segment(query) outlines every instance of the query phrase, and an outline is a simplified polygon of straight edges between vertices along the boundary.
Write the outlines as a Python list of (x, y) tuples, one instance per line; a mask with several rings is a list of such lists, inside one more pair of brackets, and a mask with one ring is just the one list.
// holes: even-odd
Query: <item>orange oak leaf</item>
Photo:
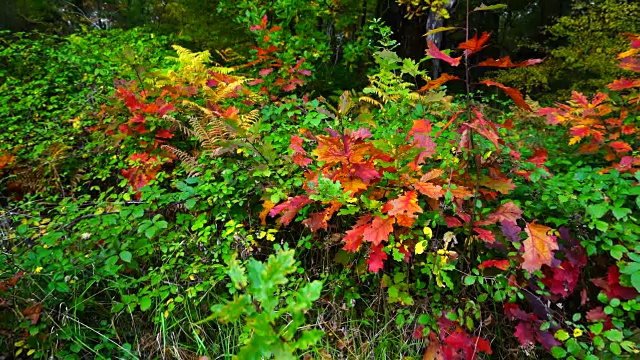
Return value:
[(266, 226), (266, 217), (276, 204), (269, 200), (265, 200), (263, 204), (263, 210), (260, 212), (259, 217), (261, 221), (261, 226)]
[(441, 50), (440, 51), (432, 40), (428, 40), (428, 48), (425, 54), (434, 58), (441, 60), (446, 62), (453, 66), (459, 66), (462, 58), (463, 57), (453, 58), (445, 54)]
[(434, 199), (438, 199), (444, 195), (445, 193), (441, 186), (426, 182), (418, 182), (412, 185), (416, 190), (422, 194)]
[(509, 56), (498, 59), (489, 59), (479, 63), (478, 66), (482, 66), (504, 68), (511, 68), (529, 66), (537, 64), (542, 62), (542, 59), (531, 59), (527, 60), (517, 63), (513, 63)]
[(483, 32), (479, 40), (477, 32), (474, 37), (462, 43), (457, 48), (465, 50), (465, 54), (468, 56), (481, 50), (486, 47), (486, 43), (489, 39), (491, 35), (487, 32)]
[(512, 179), (507, 178), (503, 178), (495, 179), (487, 177), (483, 177), (480, 182), (480, 185), (494, 190), (499, 192), (503, 194), (507, 194), (516, 187), (514, 183), (513, 185)]
[(15, 160), (15, 156), (12, 155), (7, 153), (0, 153), (0, 169), (4, 168), (5, 167), (9, 164), (13, 162)]
[(397, 199), (391, 200), (386, 204), (391, 208), (387, 212), (388, 215), (393, 216), (401, 216), (404, 221), (403, 221), (401, 225), (409, 227), (413, 226), (413, 219), (417, 218), (416, 213), (421, 213), (423, 212), (422, 208), (418, 205), (417, 194), (413, 191), (407, 191), (404, 195), (400, 195)]
[(559, 249), (558, 248), (556, 237), (548, 234), (551, 229), (549, 227), (535, 223), (528, 223), (525, 228), (528, 238), (523, 241), (524, 250), (522, 268), (531, 273), (540, 269), (543, 265), (547, 265), (551, 266), (554, 259), (554, 251)]
[(330, 206), (322, 211), (311, 214), (309, 218), (301, 222), (314, 232), (320, 229), (327, 229), (328, 225), (328, 221), (333, 215), (337, 211), (342, 207), (342, 203), (335, 201), (331, 201)]
[(377, 215), (373, 220), (369, 226), (367, 226), (363, 233), (364, 239), (374, 244), (374, 245), (378, 245), (382, 242), (388, 240), (389, 235), (393, 230), (393, 225), (395, 222), (395, 218), (391, 216), (386, 218), (383, 218)]
[(383, 250), (384, 244), (378, 244), (371, 246), (369, 257), (366, 262), (367, 262), (370, 271), (376, 273), (384, 267), (384, 261), (389, 257)]
[(443, 73), (438, 79), (432, 80), (428, 82), (427, 83), (427, 84), (420, 88), (417, 92), (423, 92), (436, 89), (443, 85), (445, 83), (453, 80), (457, 80), (461, 79), (458, 76), (452, 75), (445, 73)]
[(502, 222), (507, 221), (515, 224), (517, 220), (521, 218), (523, 211), (513, 202), (510, 201), (500, 206), (494, 213), (487, 216), (487, 220), (494, 222)]
[(22, 313), (31, 323), (32, 325), (36, 325), (39, 321), (40, 317), (43, 307), (41, 303), (38, 303), (34, 305), (23, 310)]
[(450, 188), (451, 193), (452, 193), (455, 198), (462, 199), (470, 197), (474, 195), (474, 194), (473, 190), (467, 187), (458, 185), (454, 190), (454, 188)]
[(503, 90), (507, 95), (511, 97), (511, 98), (517, 106), (523, 109), (528, 111), (532, 111), (531, 107), (526, 103), (521, 92), (518, 89), (505, 86), (506, 85), (489, 80), (484, 80), (479, 83), (489, 86), (494, 86), (499, 88)]

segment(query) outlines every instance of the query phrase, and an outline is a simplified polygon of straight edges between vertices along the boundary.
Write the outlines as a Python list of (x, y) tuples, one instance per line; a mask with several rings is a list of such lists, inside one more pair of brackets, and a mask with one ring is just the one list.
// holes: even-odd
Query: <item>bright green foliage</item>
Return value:
[(162, 58), (168, 54), (168, 38), (145, 33), (140, 30), (125, 31), (114, 30), (64, 37), (36, 34), (0, 32), (0, 116), (4, 130), (0, 135), (0, 152), (8, 152), (14, 155), (19, 163), (28, 168), (14, 168), (8, 182), (15, 182), (28, 191), (42, 190), (52, 188), (61, 193), (70, 193), (72, 187), (91, 167), (82, 166), (79, 157), (95, 159), (97, 155), (88, 144), (89, 127), (96, 125), (93, 114), (99, 111), (111, 92), (114, 78), (131, 79), (136, 77), (136, 72), (162, 64)]
[(273, 356), (278, 359), (298, 359), (293, 355), (300, 351), (304, 351), (318, 342), (325, 332), (318, 330), (297, 330), (306, 323), (305, 314), (319, 297), (322, 289), (322, 283), (318, 280), (305, 284), (300, 284), (298, 290), (288, 290), (285, 286), (291, 281), (289, 277), (297, 272), (297, 268), (293, 250), (285, 250), (277, 249), (276, 254), (270, 256), (265, 263), (250, 258), (244, 267), (234, 256), (230, 259), (228, 273), (232, 283), (231, 293), (235, 295), (233, 300), (225, 304), (215, 305), (211, 308), (213, 314), (203, 321), (215, 319), (223, 323), (243, 322), (243, 344), (236, 355), (237, 359), (259, 360)]
[[(540, 50), (550, 53), (543, 64), (535, 67), (523, 68), (501, 73), (497, 80), (528, 91), (558, 91), (554, 96), (568, 97), (569, 90), (578, 90), (588, 93), (594, 92), (625, 73), (616, 66), (616, 55), (626, 49), (627, 43), (623, 37), (617, 36), (623, 33), (637, 33), (640, 29), (640, 24), (637, 19), (637, 15), (640, 11), (640, 4), (634, 1), (616, 0), (600, 0), (598, 1), (576, 1), (573, 5), (572, 15), (559, 18), (555, 24), (547, 28), (547, 43), (540, 46)], [(552, 96), (542, 96), (543, 99), (553, 101)]]

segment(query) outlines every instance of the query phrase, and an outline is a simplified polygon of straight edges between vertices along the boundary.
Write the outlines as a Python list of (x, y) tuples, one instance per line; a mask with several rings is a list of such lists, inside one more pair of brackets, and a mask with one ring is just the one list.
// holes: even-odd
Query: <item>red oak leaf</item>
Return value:
[(162, 129), (158, 131), (155, 136), (158, 138), (165, 139), (169, 139), (175, 137), (173, 136), (175, 135), (168, 130), (166, 129)]
[(503, 68), (509, 68), (529, 66), (537, 64), (542, 62), (542, 59), (531, 59), (523, 61), (524, 62), (514, 63), (512, 62), (509, 56), (498, 59), (489, 59), (479, 63), (478, 66), (496, 67)]
[(633, 79), (624, 78), (622, 79), (616, 80), (607, 86), (610, 90), (617, 91), (623, 90), (636, 87), (640, 87), (640, 79), (633, 80)]
[(366, 262), (368, 265), (370, 271), (376, 273), (384, 267), (384, 261), (389, 257), (383, 250), (384, 244), (375, 244), (377, 245), (372, 245), (370, 250), (369, 257)]
[(448, 227), (452, 228), (453, 227), (458, 227), (463, 225), (461, 221), (457, 218), (455, 217), (449, 216), (444, 219)]
[(578, 283), (581, 267), (575, 265), (568, 261), (563, 261), (559, 267), (544, 267), (545, 277), (541, 280), (549, 289), (552, 294), (562, 297), (567, 297), (572, 293)]
[(382, 242), (388, 240), (389, 235), (393, 230), (393, 225), (395, 222), (395, 218), (391, 216), (386, 218), (383, 218), (379, 216), (376, 216), (371, 223), (364, 231), (363, 234), (365, 240), (370, 242), (377, 246)]
[(587, 311), (586, 315), (586, 319), (591, 322), (604, 321), (608, 319), (608, 315), (605, 314), (602, 306), (600, 306), (595, 308), (588, 311)]
[(369, 225), (372, 219), (372, 215), (363, 215), (356, 223), (351, 230), (346, 231), (346, 236), (342, 239), (345, 243), (343, 250), (351, 252), (357, 252), (359, 248), (363, 241), (363, 237), (364, 231)]
[(484, 80), (479, 83), (489, 86), (494, 86), (499, 88), (503, 90), (507, 95), (511, 97), (511, 98), (517, 106), (523, 109), (528, 111), (532, 111), (531, 107), (526, 103), (521, 92), (517, 89), (505, 86), (506, 85), (489, 80)]
[(608, 144), (611, 148), (612, 148), (618, 153), (626, 153), (632, 151), (633, 151), (633, 149), (630, 145), (625, 142), (621, 141), (615, 141)]
[(278, 220), (278, 222), (284, 225), (288, 225), (295, 217), (296, 215), (303, 207), (312, 202), (307, 195), (300, 195), (302, 196), (291, 197), (286, 201), (276, 206), (269, 211), (269, 216), (274, 217), (281, 213), (283, 214)]
[(522, 347), (528, 347), (535, 344), (536, 339), (535, 332), (531, 323), (523, 321), (521, 321), (515, 326), (516, 330), (514, 334), (519, 341)]
[(490, 231), (485, 229), (475, 227), (477, 228), (473, 228), (473, 230), (477, 233), (479, 238), (489, 243), (491, 243), (495, 242), (495, 235)]
[(507, 270), (510, 266), (510, 261), (508, 260), (487, 260), (478, 265), (478, 269), (483, 270), (483, 269), (492, 267), (497, 268), (501, 270)]
[(425, 85), (418, 90), (416, 91), (421, 92), (423, 92), (436, 89), (443, 85), (445, 83), (453, 80), (457, 80), (461, 79), (458, 76), (452, 75), (445, 73), (444, 73), (437, 79), (429, 81), (426, 85)]
[(486, 42), (490, 39), (490, 34), (487, 32), (483, 32), (479, 40), (477, 32), (474, 37), (462, 43), (457, 48), (465, 50), (465, 54), (468, 56), (481, 50), (486, 47)]
[(446, 62), (453, 66), (459, 66), (462, 57), (452, 58), (440, 51), (432, 40), (428, 40), (428, 48), (426, 52), (426, 55), (430, 56), (436, 59), (438, 59)]
[(525, 232), (527, 233), (528, 237), (523, 243), (524, 250), (522, 268), (531, 273), (540, 269), (543, 265), (547, 265), (551, 266), (554, 256), (553, 252), (559, 248), (555, 236), (547, 234), (552, 230), (549, 227), (535, 223), (529, 223), (526, 225)]
[(275, 70), (272, 68), (267, 68), (260, 70), (259, 75), (263, 77), (264, 77), (272, 73)]
[(592, 283), (601, 288), (607, 296), (609, 298), (617, 298), (623, 300), (629, 300), (634, 299), (638, 294), (635, 288), (631, 288), (620, 285), (620, 273), (618, 267), (615, 265), (611, 265), (608, 270), (607, 277), (606, 279), (603, 278), (591, 279)]

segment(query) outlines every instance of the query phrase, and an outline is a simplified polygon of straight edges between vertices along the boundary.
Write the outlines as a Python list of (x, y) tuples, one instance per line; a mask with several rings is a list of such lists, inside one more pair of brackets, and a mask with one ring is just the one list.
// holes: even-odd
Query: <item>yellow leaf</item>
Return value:
[(572, 145), (577, 143), (581, 141), (582, 137), (578, 136), (574, 136), (576, 137), (572, 137), (569, 142), (569, 145)]
[(457, 27), (438, 27), (440, 28), (433, 29), (424, 34), (423, 36), (427, 36), (438, 33), (446, 31), (455, 30), (460, 28)]
[(432, 229), (426, 226), (423, 228), (423, 232), (429, 240), (430, 239), (431, 239), (433, 235), (432, 230)]
[(425, 248), (427, 244), (426, 240), (425, 240), (418, 242), (415, 246), (415, 254), (418, 255), (424, 253), (425, 249)]

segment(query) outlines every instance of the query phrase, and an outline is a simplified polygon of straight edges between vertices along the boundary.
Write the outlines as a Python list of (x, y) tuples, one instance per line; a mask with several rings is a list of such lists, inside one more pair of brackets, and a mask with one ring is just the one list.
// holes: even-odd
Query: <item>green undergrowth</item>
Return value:
[[(376, 22), (367, 30), (378, 37), (366, 86), (322, 97), (307, 93), (323, 61), (306, 61), (303, 46), (280, 48), (281, 25), (260, 12), (246, 15), (261, 20), (250, 28), (257, 45), (237, 64), (214, 64), (211, 53), (167, 46), (172, 40), (136, 30), (75, 35), (64, 39), (31, 34), (1, 33), (0, 118), (11, 131), (1, 134), (0, 165), (2, 199), (0, 211), (0, 352), (17, 358), (228, 359), (430, 359), (533, 358), (603, 359), (634, 358), (638, 354), (640, 291), (638, 128), (637, 88), (610, 89), (595, 98), (576, 93), (566, 107), (544, 108), (505, 85), (464, 83), (474, 92), (453, 97), (438, 79), (430, 79), (422, 65), (436, 58), (471, 71), (456, 48), (447, 55), (432, 46), (424, 60), (399, 59), (389, 29)], [(470, 58), (482, 49), (477, 36), (461, 45)], [(513, 102), (490, 92), (484, 85), (503, 89)], [(592, 126), (595, 116), (608, 126)], [(427, 83), (420, 92), (415, 83)]]

